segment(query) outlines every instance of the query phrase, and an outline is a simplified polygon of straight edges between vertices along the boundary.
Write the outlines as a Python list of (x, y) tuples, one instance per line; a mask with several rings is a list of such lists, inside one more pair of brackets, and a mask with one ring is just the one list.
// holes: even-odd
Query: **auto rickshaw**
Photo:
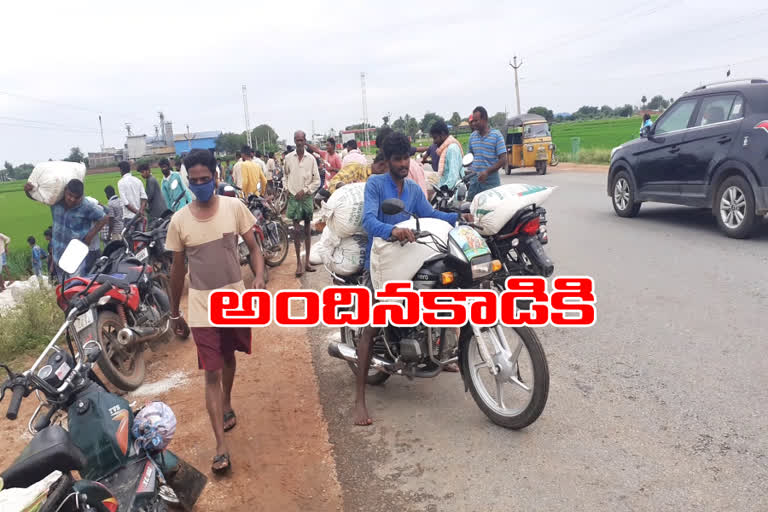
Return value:
[(535, 167), (538, 174), (542, 175), (546, 173), (547, 165), (557, 166), (558, 162), (554, 155), (555, 150), (548, 124), (545, 118), (536, 114), (526, 114), (513, 117), (506, 123), (506, 145), (508, 153), (508, 160), (505, 173), (511, 174), (511, 169), (525, 167)]

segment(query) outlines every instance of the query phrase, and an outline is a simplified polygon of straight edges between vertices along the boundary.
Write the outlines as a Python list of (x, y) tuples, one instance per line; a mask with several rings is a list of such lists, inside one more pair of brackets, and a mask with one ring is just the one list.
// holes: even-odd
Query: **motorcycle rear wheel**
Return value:
[[(122, 347), (117, 340), (117, 332), (124, 326), (118, 314), (111, 311), (99, 311), (97, 325), (99, 340), (103, 350), (97, 364), (104, 375), (113, 385), (124, 391), (132, 391), (138, 388), (145, 380), (146, 368), (144, 353), (141, 346), (135, 347), (130, 351)], [(127, 368), (123, 369), (116, 359), (121, 356), (128, 356), (123, 360), (123, 364), (127, 363)]]
[(264, 259), (266, 264), (272, 267), (277, 267), (285, 260), (288, 254), (289, 250), (288, 236), (287, 229), (282, 222), (274, 221), (278, 234), (278, 245), (271, 250), (273, 251), (264, 251)]
[[(549, 371), (545, 353), (535, 332), (527, 326), (512, 329), (504, 328), (505, 336), (514, 331), (517, 335), (517, 339), (509, 335), (507, 340), (510, 350), (514, 352), (519, 343), (525, 348), (530, 359), (532, 379), (524, 380), (520, 374), (519, 366), (516, 378), (530, 389), (530, 397), (526, 405), (517, 409), (507, 407), (504, 401), (503, 385), (516, 385), (511, 381), (501, 384), (496, 379), (496, 398), (492, 397), (487, 385), (482, 381), (480, 372), (490, 374), (483, 362), (472, 329), (467, 327), (462, 330), (462, 347), (460, 362), (463, 377), (477, 405), (492, 422), (503, 427), (516, 430), (524, 428), (535, 422), (543, 411), (547, 402), (549, 386)], [(516, 361), (519, 365), (521, 352)]]

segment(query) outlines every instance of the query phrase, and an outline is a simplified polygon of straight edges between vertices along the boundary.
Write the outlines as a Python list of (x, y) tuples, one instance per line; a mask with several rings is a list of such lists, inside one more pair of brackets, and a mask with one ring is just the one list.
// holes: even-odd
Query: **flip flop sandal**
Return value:
[[(230, 458), (228, 453), (224, 453), (226, 454), (221, 454), (214, 457), (211, 469), (214, 473), (219, 474), (224, 473), (231, 469), (231, 463)], [(226, 465), (222, 467), (215, 467), (222, 462), (226, 463)]]
[(229, 421), (233, 419), (236, 421), (233, 424), (227, 428), (226, 426), (223, 431), (227, 432), (231, 430), (237, 425), (236, 416), (235, 412), (234, 411), (230, 411), (230, 412), (224, 414), (224, 415), (223, 419), (225, 424)]

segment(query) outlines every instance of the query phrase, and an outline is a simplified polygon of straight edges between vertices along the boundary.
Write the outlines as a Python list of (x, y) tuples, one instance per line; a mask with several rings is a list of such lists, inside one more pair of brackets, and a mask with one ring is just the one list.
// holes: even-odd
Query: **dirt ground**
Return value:
[[(253, 330), (253, 350), (251, 355), (239, 355), (237, 375), (233, 392), (233, 406), (238, 416), (238, 425), (226, 434), (232, 458), (232, 473), (226, 477), (215, 477), (210, 470), (215, 444), (203, 398), (203, 375), (198, 369), (193, 339), (175, 340), (156, 352), (147, 352), (148, 374), (144, 386), (126, 397), (131, 401), (163, 401), (171, 406), (177, 417), (178, 427), (171, 449), (208, 476), (209, 481), (194, 510), (203, 511), (289, 511), (296, 510), (331, 511), (342, 510), (342, 497), (328, 436), (327, 426), (319, 403), (317, 382), (311, 359), (308, 336), (303, 330), (271, 327)], [(0, 455), (0, 468), (7, 467), (23, 448), (31, 437), (26, 430), (27, 422), (38, 402), (31, 397), (25, 400), (17, 422), (0, 419), (0, 434), (4, 447)], [(294, 254), (290, 253), (281, 267), (270, 269), (268, 289), (301, 288), (294, 274)], [(251, 272), (244, 266), (245, 283), (250, 284)]]

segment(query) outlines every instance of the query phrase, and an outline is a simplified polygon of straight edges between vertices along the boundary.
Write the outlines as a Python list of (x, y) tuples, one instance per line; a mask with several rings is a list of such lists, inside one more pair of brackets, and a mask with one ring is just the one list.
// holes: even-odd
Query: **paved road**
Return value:
[[(345, 363), (328, 357), (324, 347), (336, 332), (320, 328), (312, 330), (313, 356), (347, 510), (451, 511), (456, 510), (768, 510), (768, 306), (768, 225), (753, 240), (735, 241), (720, 235), (709, 212), (664, 205), (644, 205), (638, 219), (617, 218), (604, 191), (604, 174), (559, 172), (540, 177), (533, 174), (506, 176), (504, 180), (560, 186), (548, 201), (550, 240), (548, 250), (556, 263), (556, 275), (588, 274), (595, 278), (598, 303), (597, 326), (581, 330), (547, 327), (538, 331), (548, 355), (551, 374), (550, 398), (542, 417), (525, 431), (507, 431), (490, 423), (463, 390), (458, 374), (444, 373), (435, 379), (410, 381), (394, 376), (382, 387), (369, 389), (369, 403), (375, 426), (353, 427), (348, 413), (353, 397), (353, 377)], [(307, 285), (321, 287), (329, 282), (322, 271), (304, 278)]]

